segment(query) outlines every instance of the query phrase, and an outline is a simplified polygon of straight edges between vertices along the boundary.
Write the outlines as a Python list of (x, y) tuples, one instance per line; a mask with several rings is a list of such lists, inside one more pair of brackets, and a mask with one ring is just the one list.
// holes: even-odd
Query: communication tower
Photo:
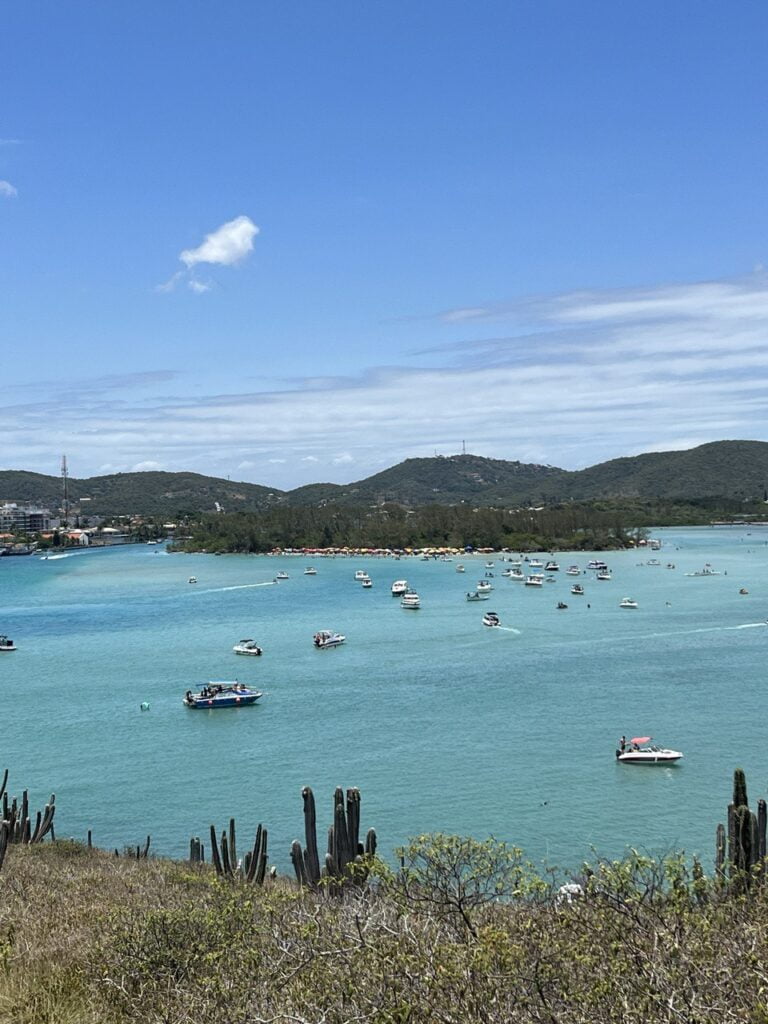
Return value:
[(61, 464), (62, 490), (63, 504), (64, 525), (66, 528), (69, 524), (69, 505), (68, 482), (68, 476), (67, 459), (66, 455), (62, 455)]

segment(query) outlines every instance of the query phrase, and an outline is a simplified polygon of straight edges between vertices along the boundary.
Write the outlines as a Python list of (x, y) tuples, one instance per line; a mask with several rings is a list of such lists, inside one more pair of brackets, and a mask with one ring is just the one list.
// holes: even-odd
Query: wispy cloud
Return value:
[(685, 447), (723, 438), (768, 439), (768, 278), (761, 272), (742, 280), (549, 296), (506, 306), (509, 334), (482, 335), (483, 321), (466, 320), (466, 340), (441, 346), (439, 321), (430, 327), (430, 367), (378, 366), (346, 377), (302, 378), (275, 390), (206, 391), (202, 378), (194, 396), (157, 394), (158, 380), (145, 389), (140, 380), (103, 378), (71, 388), (43, 389), (43, 397), (6, 388), (0, 402), (0, 429), (6, 461), (38, 470), (53, 450), (76, 450), (92, 472), (107, 462), (128, 465), (156, 462), (166, 467), (227, 475), (233, 466), (259, 482), (284, 487), (320, 479), (359, 478), (406, 457), (459, 451), (464, 439), (471, 451), (491, 456), (577, 468), (621, 455)]
[(7, 198), (13, 198), (17, 197), (18, 193), (17, 189), (9, 182), (5, 180), (0, 180), (0, 196)]

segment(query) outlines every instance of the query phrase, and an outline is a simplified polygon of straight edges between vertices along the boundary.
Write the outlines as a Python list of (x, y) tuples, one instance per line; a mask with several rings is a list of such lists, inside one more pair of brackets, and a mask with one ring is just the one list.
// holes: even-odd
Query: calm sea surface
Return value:
[[(0, 767), (9, 766), (11, 793), (28, 787), (34, 808), (57, 792), (57, 835), (83, 838), (90, 827), (99, 847), (134, 845), (150, 833), (155, 854), (185, 856), (190, 838), (237, 817), (241, 848), (260, 821), (270, 829), (270, 862), (289, 872), (289, 843), (303, 834), (301, 787), (308, 784), (316, 791), (319, 832), (331, 821), (332, 793), (336, 785), (362, 789), (362, 828), (376, 827), (383, 854), (417, 833), (438, 830), (508, 840), (536, 860), (571, 868), (593, 853), (618, 857), (630, 845), (657, 853), (678, 847), (712, 862), (716, 824), (724, 819), (734, 766), (745, 767), (752, 800), (768, 793), (766, 654), (768, 650), (768, 527), (657, 530), (661, 551), (606, 553), (614, 578), (604, 583), (583, 572), (584, 597), (571, 596), (568, 564), (586, 566), (590, 554), (561, 554), (556, 582), (534, 589), (501, 577), (501, 558), (464, 556), (465, 574), (452, 562), (345, 557), (312, 559), (318, 575), (303, 575), (307, 557), (170, 555), (156, 545), (97, 550), (46, 560), (35, 557), (0, 558), (0, 632), (13, 637), (19, 651), (0, 655)], [(210, 712), (188, 711), (181, 703), (185, 691), (210, 681), (237, 678), (266, 692), (255, 707)], [(678, 767), (617, 765), (614, 752), (619, 735), (649, 734), (686, 754)], [(403, 610), (389, 589), (396, 578), (406, 578), (422, 597), (420, 611)], [(311, 636), (320, 628), (338, 629), (349, 639), (339, 650), (316, 651)], [(491, 601), (472, 604), (464, 596), (487, 571), (494, 572)], [(230, 649), (242, 637), (255, 637), (265, 650), (261, 658), (237, 657)], [(503, 629), (485, 628), (481, 616), (488, 609), (498, 612)], [(353, 577), (356, 569), (368, 570), (374, 586), (366, 591)], [(691, 577), (708, 562), (720, 575)], [(637, 610), (619, 609), (623, 596), (638, 600)], [(281, 568), (291, 579), (272, 583)]]

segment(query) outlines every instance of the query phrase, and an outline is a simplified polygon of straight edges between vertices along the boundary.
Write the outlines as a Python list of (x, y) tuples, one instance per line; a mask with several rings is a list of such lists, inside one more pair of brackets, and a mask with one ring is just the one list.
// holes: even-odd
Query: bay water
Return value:
[[(613, 579), (599, 583), (591, 570), (573, 578), (564, 571), (573, 562), (585, 570), (591, 553), (559, 553), (556, 580), (536, 589), (501, 577), (502, 556), (468, 555), (448, 561), (405, 558), (168, 554), (162, 546), (136, 545), (37, 557), (0, 558), (0, 632), (14, 638), (18, 651), (0, 654), (0, 768), (9, 767), (12, 794), (28, 787), (33, 808), (56, 792), (56, 835), (83, 839), (90, 827), (96, 845), (109, 848), (142, 843), (150, 833), (155, 854), (186, 857), (190, 838), (236, 818), (242, 850), (260, 822), (270, 828), (269, 861), (289, 873), (290, 840), (303, 837), (301, 788), (310, 784), (317, 799), (319, 832), (332, 820), (332, 791), (338, 785), (362, 790), (362, 830), (375, 826), (384, 856), (419, 833), (439, 831), (500, 839), (521, 846), (532, 860), (571, 869), (596, 856), (618, 857), (630, 846), (658, 854), (675, 848), (698, 854), (711, 868), (716, 824), (724, 820), (735, 766), (745, 768), (752, 801), (768, 794), (767, 700), (768, 527), (716, 527), (656, 530), (662, 549), (603, 553)], [(193, 712), (182, 705), (183, 694), (210, 681), (236, 679), (265, 691), (257, 706)], [(676, 767), (630, 766), (615, 762), (620, 735), (647, 735), (686, 754)], [(422, 596), (419, 611), (403, 610), (389, 588), (402, 577)], [(311, 636), (321, 628), (345, 633), (346, 645), (326, 652), (314, 649)], [(489, 571), (494, 588), (489, 601), (468, 604), (464, 596)], [(237, 657), (231, 646), (247, 636), (264, 647), (262, 658)], [(358, 568), (369, 572), (374, 586), (366, 591), (353, 577)], [(486, 610), (498, 612), (501, 628), (481, 625)], [(637, 600), (637, 609), (619, 608), (623, 596)], [(584, 597), (570, 595), (574, 581), (584, 584)], [(710, 563), (713, 575), (690, 576)], [(290, 579), (274, 583), (279, 569)]]

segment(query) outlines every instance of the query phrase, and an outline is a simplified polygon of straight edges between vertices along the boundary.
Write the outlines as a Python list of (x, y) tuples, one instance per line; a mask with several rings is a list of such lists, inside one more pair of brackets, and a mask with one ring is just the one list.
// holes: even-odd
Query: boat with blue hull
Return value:
[(188, 708), (209, 710), (227, 707), (236, 707), (252, 705), (262, 697), (263, 693), (236, 681), (214, 681), (201, 688), (198, 693), (193, 693), (190, 689), (186, 692), (183, 702)]

